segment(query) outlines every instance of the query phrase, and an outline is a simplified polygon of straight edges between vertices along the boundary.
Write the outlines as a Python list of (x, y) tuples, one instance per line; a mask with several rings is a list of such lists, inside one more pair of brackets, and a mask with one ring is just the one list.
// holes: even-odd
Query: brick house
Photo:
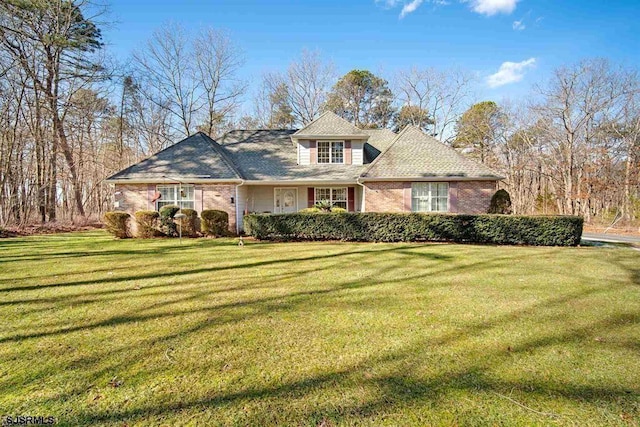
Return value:
[(231, 230), (242, 231), (242, 216), (248, 212), (293, 213), (324, 200), (353, 212), (426, 212), (485, 213), (502, 177), (487, 167), (465, 157), (413, 126), (409, 126), (398, 134), (388, 130), (366, 130), (360, 129), (331, 112), (326, 112), (301, 130), (234, 130), (214, 140), (202, 133), (195, 134), (142, 161), (111, 176), (107, 181), (115, 185), (116, 208), (132, 214), (136, 211), (158, 209), (167, 204), (174, 204), (200, 212), (205, 209), (219, 209), (229, 213)]

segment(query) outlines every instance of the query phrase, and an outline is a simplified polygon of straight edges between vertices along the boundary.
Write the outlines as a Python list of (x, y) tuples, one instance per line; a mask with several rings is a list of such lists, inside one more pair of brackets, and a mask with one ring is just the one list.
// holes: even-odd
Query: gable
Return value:
[(498, 173), (482, 164), (469, 159), (432, 137), (427, 135), (415, 126), (407, 126), (394, 140), (385, 151), (378, 156), (362, 174), (362, 178), (405, 179), (482, 179), (495, 180), (504, 179)]
[(363, 131), (351, 123), (332, 112), (327, 111), (303, 128), (299, 130), (292, 135), (292, 139), (317, 139), (321, 138), (342, 139), (367, 139), (368, 135)]

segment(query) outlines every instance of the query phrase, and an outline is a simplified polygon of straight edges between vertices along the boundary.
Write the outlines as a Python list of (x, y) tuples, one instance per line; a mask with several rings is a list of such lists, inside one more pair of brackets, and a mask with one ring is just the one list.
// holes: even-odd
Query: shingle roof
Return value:
[(340, 117), (331, 111), (327, 111), (315, 120), (293, 134), (295, 138), (326, 136), (361, 136), (366, 139), (367, 134), (348, 121)]
[(436, 178), (467, 179), (502, 179), (496, 172), (459, 154), (455, 150), (424, 134), (420, 129), (410, 126), (397, 135), (388, 130), (372, 130), (360, 131), (370, 139), (365, 146), (365, 163), (373, 159), (371, 164), (359, 165), (324, 164), (298, 165), (296, 145), (290, 140), (295, 130), (238, 130), (229, 132), (215, 141), (202, 133), (197, 133), (138, 163), (110, 177), (109, 181), (160, 182), (169, 179), (192, 181), (196, 179), (205, 180), (295, 181), (354, 181), (359, 178), (404, 179)]
[(223, 179), (236, 180), (241, 179), (239, 172), (228, 156), (217, 143), (203, 133), (199, 132), (176, 143), (150, 157), (111, 176), (107, 180), (156, 180), (160, 182), (164, 179)]
[(424, 133), (418, 128), (414, 126), (407, 126), (395, 139), (392, 144), (369, 165), (362, 175), (363, 178), (464, 178), (487, 179), (502, 179), (500, 175), (486, 166), (464, 157), (451, 148)]
[(290, 138), (294, 130), (241, 130), (228, 132), (217, 140), (228, 153), (246, 180), (276, 181), (281, 180), (304, 180), (311, 181), (316, 180), (329, 181), (356, 180), (362, 171), (364, 166), (335, 164), (309, 165), (297, 165), (297, 150)]
[(369, 135), (369, 138), (367, 142), (364, 146), (364, 159), (366, 164), (373, 162), (378, 155), (389, 147), (394, 140), (397, 134), (388, 129), (366, 129), (362, 131)]

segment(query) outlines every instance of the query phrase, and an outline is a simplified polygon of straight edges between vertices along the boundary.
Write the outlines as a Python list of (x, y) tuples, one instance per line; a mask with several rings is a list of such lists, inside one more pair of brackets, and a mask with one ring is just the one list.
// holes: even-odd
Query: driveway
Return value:
[(626, 243), (636, 245), (640, 245), (640, 236), (628, 235), (609, 234), (601, 233), (582, 233), (582, 240), (593, 241), (605, 242), (612, 243)]

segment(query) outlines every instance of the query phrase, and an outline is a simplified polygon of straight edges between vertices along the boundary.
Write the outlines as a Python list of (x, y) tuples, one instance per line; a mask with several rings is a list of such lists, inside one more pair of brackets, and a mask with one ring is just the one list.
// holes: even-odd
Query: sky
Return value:
[(353, 69), (365, 69), (389, 79), (395, 72), (413, 67), (462, 68), (476, 74), (478, 81), (476, 91), (479, 100), (516, 100), (527, 95), (534, 84), (543, 83), (557, 67), (574, 64), (584, 58), (605, 57), (614, 63), (634, 67), (640, 66), (640, 0), (312, 0), (105, 0), (109, 6), (108, 20), (113, 21), (103, 32), (104, 40), (112, 54), (123, 60), (147, 41), (155, 30), (171, 22), (178, 23), (193, 32), (208, 26), (228, 31), (233, 41), (243, 50), (246, 62), (241, 75), (251, 83), (254, 91), (263, 73), (286, 70), (289, 63), (299, 57), (303, 49), (319, 51), (324, 59), (332, 60), (340, 76)]

